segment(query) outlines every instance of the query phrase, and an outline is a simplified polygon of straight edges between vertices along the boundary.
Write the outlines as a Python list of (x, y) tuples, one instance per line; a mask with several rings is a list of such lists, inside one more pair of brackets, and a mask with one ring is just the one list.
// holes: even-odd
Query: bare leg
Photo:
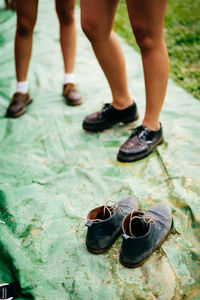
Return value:
[(67, 1), (60, 0), (56, 0), (56, 9), (58, 16), (60, 24), (60, 40), (62, 51), (64, 62), (65, 73), (73, 73), (74, 69), (75, 62), (76, 48), (76, 29), (74, 17), (74, 12), (75, 0), (65, 0)]
[(128, 89), (125, 65), (124, 57), (119, 43), (114, 32), (112, 32), (112, 28), (118, 0), (81, 0), (81, 14), (82, 28), (91, 43), (96, 56), (106, 76), (110, 86), (112, 92), (113, 100), (113, 106), (117, 109), (123, 109), (127, 107), (133, 103), (129, 94)]
[(37, 14), (38, 0), (30, 0), (26, 1), (20, 0), (16, 0), (17, 23), (17, 27), (15, 39), (15, 61), (17, 81), (25, 81), (27, 76), (28, 68), (31, 56), (32, 48), (32, 40), (33, 30), (36, 22)]
[(141, 51), (144, 71), (146, 94), (146, 110), (143, 122), (149, 129), (154, 130), (159, 129), (159, 117), (166, 92), (169, 70), (169, 62), (168, 55), (164, 39), (164, 32), (163, 32), (165, 12), (166, 10), (167, 0), (159, 1), (161, 0), (127, 0), (127, 4), (132, 28)]

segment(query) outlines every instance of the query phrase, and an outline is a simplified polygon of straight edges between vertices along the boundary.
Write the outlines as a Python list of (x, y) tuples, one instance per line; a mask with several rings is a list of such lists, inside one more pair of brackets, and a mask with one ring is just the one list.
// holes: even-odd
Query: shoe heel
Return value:
[(134, 115), (134, 119), (133, 117), (129, 118), (126, 119), (122, 121), (124, 124), (127, 124), (135, 121), (138, 120), (139, 116), (137, 113), (135, 117)]

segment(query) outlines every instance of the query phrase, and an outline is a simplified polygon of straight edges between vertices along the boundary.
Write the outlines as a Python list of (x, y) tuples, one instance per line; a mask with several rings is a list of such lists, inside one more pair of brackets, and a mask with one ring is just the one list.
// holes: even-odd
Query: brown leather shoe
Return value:
[(29, 93), (23, 94), (19, 92), (16, 92), (13, 96), (10, 104), (7, 110), (6, 118), (7, 117), (18, 117), (24, 113), (26, 109), (26, 106), (32, 102), (32, 101), (31, 97)]
[(82, 97), (80, 93), (76, 88), (76, 86), (72, 83), (68, 83), (63, 86), (63, 96), (64, 96), (66, 100), (66, 104), (73, 106), (80, 105), (82, 102)]

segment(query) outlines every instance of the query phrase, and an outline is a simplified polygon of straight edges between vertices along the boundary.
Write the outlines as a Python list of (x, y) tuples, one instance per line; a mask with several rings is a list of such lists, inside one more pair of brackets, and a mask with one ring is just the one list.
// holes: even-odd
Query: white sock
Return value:
[(21, 92), (19, 93), (26, 94), (28, 91), (28, 81), (17, 81), (17, 85), (16, 92)]
[(75, 81), (75, 74), (73, 73), (65, 73), (64, 76), (64, 82), (63, 80), (64, 85), (70, 83), (74, 83)]

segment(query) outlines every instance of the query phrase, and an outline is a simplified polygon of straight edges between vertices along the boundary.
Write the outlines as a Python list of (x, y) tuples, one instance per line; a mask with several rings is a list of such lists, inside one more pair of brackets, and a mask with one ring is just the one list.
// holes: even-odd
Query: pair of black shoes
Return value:
[(170, 231), (172, 223), (172, 213), (168, 204), (164, 203), (158, 203), (145, 213), (142, 213), (139, 209), (139, 201), (135, 196), (131, 196), (111, 206), (103, 205), (105, 206), (98, 207), (89, 212), (86, 225), (88, 227), (86, 239), (86, 246), (89, 251), (96, 254), (100, 254), (106, 252), (121, 233), (123, 238), (120, 253), (120, 263), (126, 267), (133, 268), (140, 267), (148, 258), (166, 239)]
[[(129, 162), (138, 160), (146, 156), (152, 152), (155, 147), (163, 142), (164, 138), (163, 139), (162, 125), (160, 124), (159, 130), (155, 131), (150, 130), (145, 126), (141, 126), (137, 127), (125, 143), (121, 146), (117, 156), (118, 160), (122, 162)], [(102, 131), (109, 128), (114, 125), (120, 122), (124, 123), (124, 124), (138, 120), (138, 115), (136, 103), (135, 102), (127, 108), (123, 110), (118, 110), (114, 108), (111, 104), (105, 104), (102, 110), (98, 112), (86, 116), (83, 122), (83, 129), (94, 132)]]

